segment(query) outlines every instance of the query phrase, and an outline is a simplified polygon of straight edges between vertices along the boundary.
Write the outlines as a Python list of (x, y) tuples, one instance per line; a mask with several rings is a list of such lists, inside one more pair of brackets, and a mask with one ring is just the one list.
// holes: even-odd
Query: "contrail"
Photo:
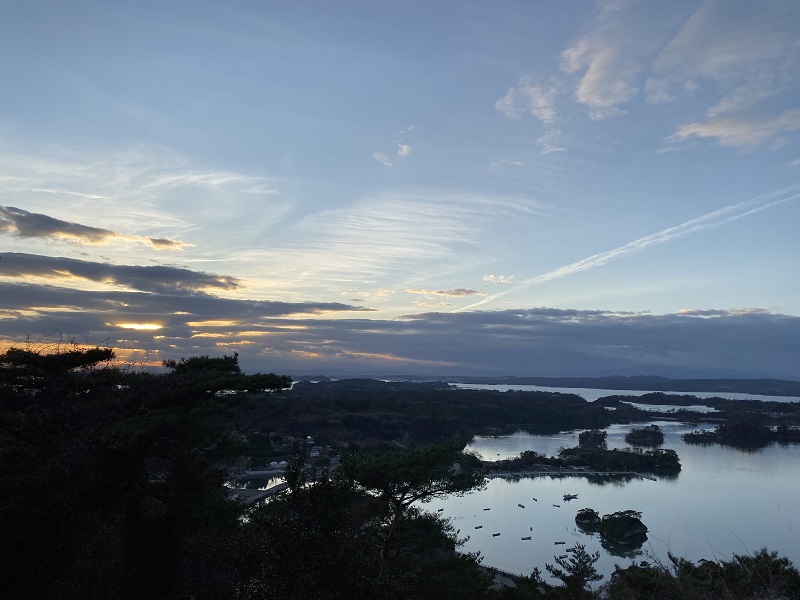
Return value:
[(523, 281), (513, 288), (488, 296), (473, 304), (450, 311), (455, 313), (472, 309), (486, 304), (518, 290), (561, 278), (604, 265), (614, 260), (640, 251), (650, 246), (667, 242), (679, 237), (698, 231), (718, 226), (798, 198), (800, 193), (794, 193), (783, 198), (773, 199), (777, 196), (796, 191), (797, 185), (731, 205), (706, 214), (678, 225), (638, 239), (624, 245), (605, 252), (599, 253), (573, 263)]

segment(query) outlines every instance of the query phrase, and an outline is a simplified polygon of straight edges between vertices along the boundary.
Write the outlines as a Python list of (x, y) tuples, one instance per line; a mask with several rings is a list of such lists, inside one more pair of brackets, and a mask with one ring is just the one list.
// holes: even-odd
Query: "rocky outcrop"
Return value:
[(590, 508), (586, 508), (579, 510), (575, 518), (576, 524), (580, 527), (587, 530), (592, 531), (598, 530), (602, 522), (600, 515), (597, 512)]
[(603, 516), (600, 528), (600, 532), (602, 536), (615, 543), (621, 545), (640, 545), (646, 540), (648, 528), (640, 521), (641, 513), (635, 511), (627, 510)]

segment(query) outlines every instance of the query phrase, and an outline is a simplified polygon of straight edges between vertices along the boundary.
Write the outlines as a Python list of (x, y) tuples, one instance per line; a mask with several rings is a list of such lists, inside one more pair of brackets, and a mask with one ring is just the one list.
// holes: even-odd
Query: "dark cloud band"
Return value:
[(177, 249), (187, 245), (182, 242), (161, 238), (151, 238), (135, 236), (129, 236), (107, 229), (88, 226), (77, 223), (60, 220), (44, 214), (30, 212), (16, 207), (6, 206), (0, 206), (0, 233), (5, 233), (24, 238), (52, 238), (69, 239), (86, 244), (107, 244), (119, 239), (143, 242), (157, 249)]

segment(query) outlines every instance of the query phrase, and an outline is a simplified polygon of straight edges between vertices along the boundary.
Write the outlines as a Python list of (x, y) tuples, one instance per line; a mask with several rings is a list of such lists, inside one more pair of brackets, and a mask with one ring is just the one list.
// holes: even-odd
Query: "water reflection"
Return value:
[(621, 558), (629, 559), (633, 561), (636, 558), (643, 555), (642, 545), (647, 541), (647, 535), (639, 536), (636, 542), (626, 545), (620, 545), (600, 537), (600, 545), (609, 555)]
[(237, 479), (237, 487), (246, 489), (261, 490), (265, 490), (285, 482), (284, 477), (260, 476), (248, 476)]
[[(462, 532), (471, 533), (464, 551), (481, 551), (485, 564), (525, 575), (553, 560), (554, 543), (563, 540), (568, 548), (577, 542), (585, 545), (588, 552), (602, 551), (597, 568), (608, 576), (622, 560), (640, 560), (641, 555), (667, 563), (667, 552), (695, 561), (702, 559), (730, 559), (733, 554), (747, 554), (765, 546), (800, 565), (800, 503), (795, 502), (800, 490), (800, 447), (774, 444), (755, 453), (719, 446), (697, 446), (683, 443), (681, 435), (699, 426), (664, 419), (655, 422), (664, 432), (666, 447), (677, 451), (684, 469), (678, 476), (658, 476), (656, 481), (600, 475), (585, 476), (569, 474), (489, 480), (486, 490), (460, 498), (451, 498), (437, 504)], [(580, 531), (575, 524), (576, 511), (589, 506), (603, 514), (631, 509), (642, 513), (642, 521), (649, 529), (647, 538), (639, 548), (620, 548), (601, 543), (600, 536)], [(576, 446), (578, 431), (538, 437), (521, 432), (500, 438), (477, 438), (467, 447), (484, 459), (513, 458), (525, 449), (553, 456), (559, 448)], [(607, 447), (626, 447), (624, 437), (632, 425), (615, 425), (607, 429)], [(565, 493), (579, 494), (579, 500), (563, 503)], [(491, 538), (493, 532), (503, 535)]]

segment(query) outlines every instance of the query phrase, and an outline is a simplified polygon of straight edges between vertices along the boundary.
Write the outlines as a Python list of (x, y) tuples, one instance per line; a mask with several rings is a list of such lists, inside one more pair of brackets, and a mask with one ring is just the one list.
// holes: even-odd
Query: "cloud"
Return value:
[(463, 297), (471, 295), (483, 295), (483, 293), (477, 290), (462, 288), (455, 288), (457, 289), (443, 290), (407, 289), (403, 290), (409, 293), (423, 295), (433, 295), (455, 297)]
[[(49, 324), (62, 323), (83, 322), (85, 327), (94, 327), (96, 323), (151, 320), (156, 315), (166, 322), (179, 323), (188, 327), (253, 327), (262, 319), (307, 314), (321, 314), (331, 312), (371, 312), (369, 309), (336, 302), (282, 302), (218, 297), (202, 293), (193, 294), (105, 290), (84, 290), (47, 285), (0, 281), (0, 291), (4, 300), (0, 313), (7, 315), (11, 312), (28, 315)], [(287, 329), (302, 328), (304, 324), (288, 321), (281, 326)], [(5, 254), (0, 264), (5, 263)]]
[[(0, 293), (12, 292), (0, 313), (0, 339), (25, 339), (26, 334), (52, 333), (53, 316), (57, 316), (61, 331), (81, 332), (94, 341), (100, 336), (114, 347), (169, 358), (221, 353), (236, 348), (247, 371), (311, 372), (324, 373), (335, 370), (376, 375), (397, 373), (416, 374), (591, 376), (632, 373), (695, 377), (701, 364), (704, 376), (745, 376), (794, 378), (800, 354), (797, 344), (786, 343), (800, 336), (800, 317), (774, 314), (762, 309), (717, 310), (658, 315), (623, 312), (543, 308), (457, 313), (426, 312), (392, 320), (340, 318), (320, 318), (309, 305), (280, 305), (210, 298), (173, 298), (165, 305), (151, 294), (117, 292), (98, 299), (87, 293), (36, 286), (0, 286)], [(88, 306), (86, 312), (52, 305), (49, 312), (2, 317), (15, 307), (26, 306), (25, 297), (42, 306), (49, 301)], [(157, 330), (119, 329), (116, 323), (153, 323), (162, 326)], [(170, 313), (183, 300), (193, 315)], [(279, 315), (296, 310), (292, 319)]]
[(556, 106), (556, 100), (562, 88), (557, 83), (541, 84), (537, 82), (530, 76), (525, 76), (520, 78), (517, 86), (509, 88), (507, 94), (495, 103), (495, 109), (501, 112), (508, 118), (519, 118), (529, 112), (543, 123), (549, 125), (554, 123), (557, 117)]
[(202, 240), (206, 248), (218, 243), (230, 248), (229, 233), (240, 244), (252, 230), (242, 230), (241, 220), (246, 218), (253, 228), (263, 223), (278, 223), (290, 207), (290, 202), (281, 197), (276, 179), (264, 176), (197, 167), (185, 158), (159, 147), (138, 146), (131, 148), (104, 148), (95, 153), (62, 151), (58, 156), (36, 156), (0, 152), (0, 194), (15, 198), (15, 204), (34, 214), (41, 213), (69, 224), (75, 215), (103, 215), (102, 229), (129, 236), (126, 240), (165, 249), (163, 240), (180, 239), (192, 232), (197, 222), (214, 221), (215, 235)]
[(452, 306), (452, 304), (444, 301), (440, 302), (435, 302), (423, 300), (418, 299), (413, 302), (414, 305), (430, 310), (431, 309), (441, 309), (448, 308)]
[(701, 89), (708, 88), (719, 100), (707, 109), (707, 117), (712, 118), (747, 109), (786, 90), (796, 78), (800, 49), (797, 43), (795, 23), (800, 16), (797, 6), (792, 3), (754, 3), (747, 0), (732, 0), (724, 3), (707, 1), (702, 3), (658, 54), (653, 64), (651, 77), (647, 80), (645, 89), (648, 99), (654, 103), (675, 101), (680, 97), (694, 95)]
[[(297, 303), (221, 298), (202, 293), (192, 294), (87, 290), (0, 281), (0, 297), (4, 298), (0, 312), (0, 347), (22, 343), (40, 345), (46, 350), (51, 340), (73, 339), (90, 344), (107, 344), (118, 349), (121, 358), (143, 362), (143, 355), (152, 358), (177, 358), (195, 355), (220, 353), (232, 347), (248, 347), (250, 352), (262, 352), (272, 343), (288, 344), (290, 352), (299, 345), (292, 341), (302, 336), (309, 324), (293, 320), (304, 316), (316, 319), (325, 314), (370, 311), (364, 308), (338, 303)], [(315, 326), (318, 341), (326, 326)], [(255, 366), (253, 370), (263, 370), (263, 366)]]
[(372, 154), (372, 159), (384, 166), (391, 167), (393, 166), (392, 161), (386, 153), (377, 151)]
[(738, 147), (749, 149), (764, 145), (771, 141), (776, 141), (780, 134), (800, 129), (800, 109), (793, 109), (771, 117), (764, 116), (756, 117), (733, 116), (713, 119), (706, 122), (691, 123), (681, 127), (667, 139), (671, 142), (679, 142), (694, 138), (715, 138), (721, 146)]
[[(393, 167), (394, 165), (391, 157), (385, 152), (381, 151), (377, 151), (372, 153), (372, 159), (382, 165), (388, 167)], [(396, 151), (395, 153), (398, 158), (402, 159), (406, 157), (411, 153), (412, 149), (410, 145), (402, 142), (398, 142)]]
[(536, 308), (472, 313), (428, 313), (404, 317), (418, 336), (413, 341), (425, 349), (424, 357), (437, 356), (458, 362), (463, 372), (472, 367), (480, 371), (507, 374), (599, 375), (632, 371), (661, 374), (674, 376), (681, 371), (696, 373), (697, 366), (702, 365), (706, 372), (730, 375), (733, 371), (754, 375), (794, 378), (792, 362), (800, 358), (800, 347), (786, 347), (787, 331), (800, 332), (800, 317), (773, 314), (761, 309), (695, 311), (691, 314), (654, 315), (624, 312)]
[(724, 3), (704, 1), (656, 57), (644, 90), (648, 100), (654, 103), (672, 102), (688, 97), (699, 99), (711, 98), (703, 119), (680, 126), (668, 140), (675, 143), (690, 138), (715, 138), (720, 145), (750, 149), (765, 145), (774, 149), (789, 142), (783, 135), (800, 129), (800, 112), (796, 109), (776, 114), (774, 107), (780, 104), (779, 100), (766, 101), (787, 93), (800, 74), (800, 45), (797, 40), (795, 24), (800, 17), (799, 5), (789, 2), (756, 3), (740, 0), (733, 0)]
[(629, 101), (640, 91), (634, 82), (641, 70), (641, 66), (619, 47), (619, 42), (597, 34), (582, 39), (562, 53), (562, 70), (568, 74), (582, 73), (575, 95), (577, 101), (589, 107), (589, 115), (591, 119), (599, 120), (622, 115), (628, 112), (619, 106)]
[(495, 171), (507, 168), (518, 167), (523, 166), (523, 161), (504, 159), (499, 159), (491, 162), (490, 166), (490, 170)]
[(545, 84), (541, 83), (529, 76), (524, 76), (519, 79), (517, 86), (509, 88), (505, 96), (495, 102), (495, 109), (502, 113), (506, 117), (512, 119), (519, 119), (529, 113), (541, 122), (544, 127), (544, 133), (537, 141), (542, 145), (544, 153), (565, 150), (561, 142), (561, 134), (557, 124), (557, 100), (562, 91), (562, 85), (556, 81)]
[(306, 295), (333, 291), (337, 294), (346, 289), (359, 289), (418, 287), (419, 275), (424, 272), (430, 278), (458, 269), (476, 253), (485, 259), (502, 250), (503, 241), (491, 240), (488, 234), (493, 228), (510, 220), (521, 220), (549, 214), (550, 207), (530, 198), (476, 195), (470, 192), (423, 189), (398, 190), (366, 197), (350, 205), (316, 213), (285, 229), (280, 239), (273, 240), (270, 248), (253, 248), (240, 255), (241, 260), (260, 263), (280, 277), (282, 291), (300, 289)]
[(491, 275), (483, 275), (483, 281), (496, 284), (510, 284), (514, 282), (515, 276)]
[(514, 291), (569, 276), (602, 266), (612, 261), (641, 251), (653, 245), (664, 243), (691, 233), (718, 226), (784, 203), (800, 198), (797, 186), (779, 190), (728, 206), (706, 214), (678, 225), (638, 239), (608, 251), (599, 253), (521, 282), (512, 289), (490, 295), (473, 304), (454, 310), (455, 313), (471, 310), (496, 300)]
[(188, 294), (212, 290), (219, 291), (230, 291), (239, 288), (241, 284), (236, 278), (205, 273), (182, 268), (163, 266), (140, 266), (116, 265), (65, 258), (6, 252), (1, 255), (2, 263), (2, 277), (23, 278), (35, 277), (65, 282), (74, 279), (89, 281), (105, 285), (120, 286), (135, 290), (162, 293)]
[(146, 244), (158, 250), (171, 250), (180, 249), (189, 245), (183, 242), (167, 239), (125, 235), (109, 229), (99, 228), (66, 221), (54, 218), (44, 214), (30, 212), (16, 207), (6, 206), (0, 206), (0, 233), (6, 233), (23, 238), (46, 238), (65, 239), (88, 245), (97, 245), (110, 244), (116, 241), (132, 241)]

